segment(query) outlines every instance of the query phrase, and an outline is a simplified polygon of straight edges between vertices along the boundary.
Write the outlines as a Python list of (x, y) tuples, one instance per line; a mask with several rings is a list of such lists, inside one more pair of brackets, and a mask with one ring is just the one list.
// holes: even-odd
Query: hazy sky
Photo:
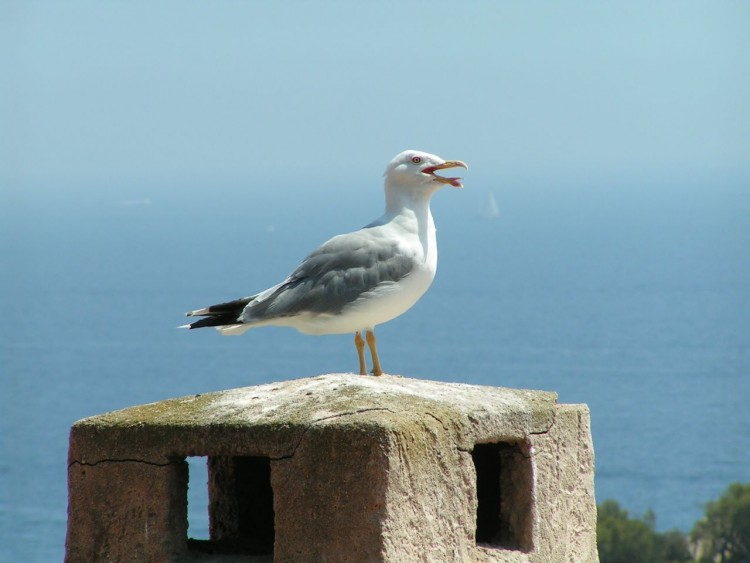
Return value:
[(376, 183), (388, 160), (404, 148), (418, 148), (470, 162), (472, 178), (502, 183), (600, 181), (615, 177), (680, 179), (694, 177), (750, 181), (750, 8), (747, 1), (511, 2), (213, 2), (0, 1), (0, 190), (95, 190), (116, 196), (138, 186), (147, 191), (213, 185), (259, 189), (270, 184), (344, 184), (360, 176)]

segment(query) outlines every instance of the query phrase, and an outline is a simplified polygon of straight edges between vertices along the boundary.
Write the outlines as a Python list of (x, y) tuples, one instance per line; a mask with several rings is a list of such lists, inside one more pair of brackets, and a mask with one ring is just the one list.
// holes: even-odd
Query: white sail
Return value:
[(482, 209), (481, 214), (484, 218), (493, 219), (499, 217), (499, 212), (496, 200), (495, 201), (494, 193), (489, 192), (486, 206)]

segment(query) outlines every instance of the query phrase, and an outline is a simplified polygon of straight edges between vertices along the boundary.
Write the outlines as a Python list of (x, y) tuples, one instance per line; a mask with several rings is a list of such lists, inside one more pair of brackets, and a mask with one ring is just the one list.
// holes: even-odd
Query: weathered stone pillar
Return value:
[[(79, 421), (72, 427), (69, 460), (69, 514), (66, 561), (83, 561), (253, 561), (418, 561), (597, 562), (595, 536), (596, 514), (593, 487), (593, 460), (588, 411), (584, 405), (557, 405), (554, 393), (444, 383), (387, 376), (377, 378), (337, 374), (181, 398), (127, 409)], [(207, 456), (210, 538), (200, 541), (187, 540), (187, 473), (185, 457)]]

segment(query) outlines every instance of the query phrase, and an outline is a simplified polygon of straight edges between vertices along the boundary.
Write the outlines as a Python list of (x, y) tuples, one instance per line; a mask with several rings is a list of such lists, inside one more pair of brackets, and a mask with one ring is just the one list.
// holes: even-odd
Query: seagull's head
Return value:
[(386, 185), (402, 188), (412, 188), (430, 194), (446, 184), (458, 188), (463, 188), (460, 177), (447, 177), (436, 174), (441, 170), (458, 167), (469, 168), (464, 162), (457, 160), (445, 160), (435, 155), (421, 151), (413, 150), (407, 150), (397, 155), (389, 164), (385, 172)]

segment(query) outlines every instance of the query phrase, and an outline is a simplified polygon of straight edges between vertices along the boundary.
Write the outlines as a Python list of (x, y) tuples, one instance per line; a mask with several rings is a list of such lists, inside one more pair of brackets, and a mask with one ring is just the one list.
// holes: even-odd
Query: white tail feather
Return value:
[(222, 335), (227, 336), (233, 336), (242, 334), (251, 328), (251, 326), (246, 324), (236, 324), (232, 325), (228, 325), (215, 327)]
[(208, 308), (204, 308), (192, 311), (186, 313), (186, 316), (205, 316), (209, 314), (209, 308), (207, 307)]

